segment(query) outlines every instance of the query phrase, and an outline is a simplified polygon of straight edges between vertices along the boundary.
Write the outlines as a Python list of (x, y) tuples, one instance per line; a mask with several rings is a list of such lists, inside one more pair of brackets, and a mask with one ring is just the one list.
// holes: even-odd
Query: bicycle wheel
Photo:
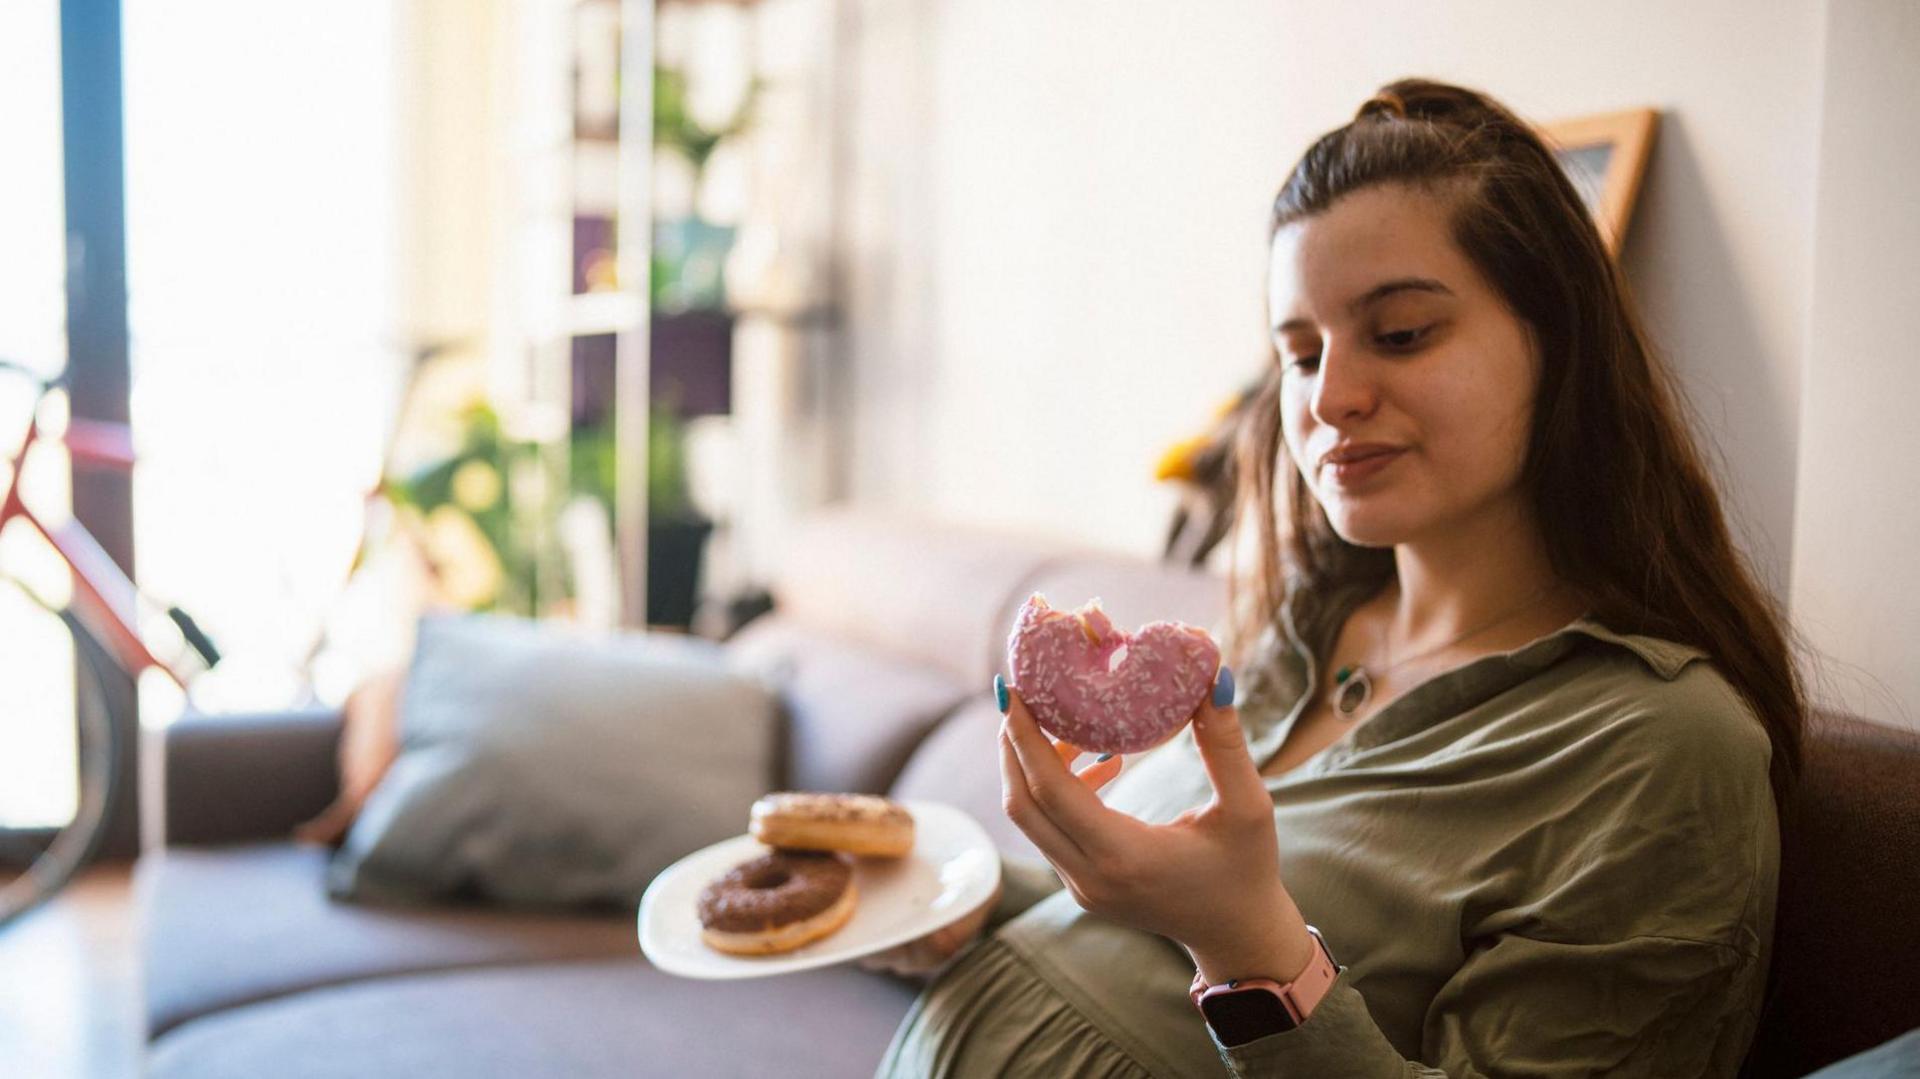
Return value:
[(112, 816), (120, 762), (120, 728), (110, 713), (98, 666), (106, 654), (71, 611), (50, 609), (29, 590), (0, 577), (0, 626), (6, 627), (0, 659), (0, 737), (10, 744), (9, 763), (18, 771), (0, 783), (0, 930), (57, 893), (97, 854)]

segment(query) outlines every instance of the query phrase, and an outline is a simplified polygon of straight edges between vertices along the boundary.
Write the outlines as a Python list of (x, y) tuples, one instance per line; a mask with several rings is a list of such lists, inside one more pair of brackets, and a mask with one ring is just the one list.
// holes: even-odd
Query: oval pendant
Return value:
[(1363, 709), (1371, 697), (1372, 690), (1371, 681), (1363, 667), (1355, 667), (1342, 670), (1336, 678), (1336, 685), (1330, 694), (1334, 711), (1340, 719), (1350, 721)]

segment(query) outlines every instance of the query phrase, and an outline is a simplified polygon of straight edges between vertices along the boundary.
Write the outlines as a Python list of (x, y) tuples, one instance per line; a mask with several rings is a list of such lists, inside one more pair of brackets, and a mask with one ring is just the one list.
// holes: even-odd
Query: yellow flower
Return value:
[(433, 510), (425, 520), (425, 547), (436, 572), (442, 596), (446, 601), (468, 609), (482, 608), (494, 600), (503, 581), (503, 568), (489, 541), (471, 517), (452, 505), (442, 505)]
[(473, 459), (458, 467), (451, 478), (451, 494), (455, 503), (472, 513), (480, 513), (493, 507), (499, 500), (502, 490), (501, 479), (496, 469), (484, 460)]
[(1176, 442), (1163, 453), (1156, 466), (1154, 477), (1157, 481), (1178, 480), (1191, 480), (1193, 476), (1192, 466), (1194, 457), (1208, 441), (1207, 436), (1194, 436)]
[[(1155, 480), (1160, 481), (1174, 480), (1191, 481), (1194, 477), (1193, 469), (1194, 459), (1215, 437), (1215, 431), (1211, 429), (1203, 433), (1176, 442), (1163, 452), (1155, 468)], [(1242, 400), (1242, 394), (1236, 393), (1224, 399), (1215, 409), (1212, 416), (1213, 426), (1217, 428), (1218, 423), (1232, 413)]]

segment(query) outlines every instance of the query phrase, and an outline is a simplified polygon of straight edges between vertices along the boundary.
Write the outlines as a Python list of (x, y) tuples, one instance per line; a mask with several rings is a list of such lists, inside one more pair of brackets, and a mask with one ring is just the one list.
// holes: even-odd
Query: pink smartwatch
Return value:
[(1315, 927), (1306, 927), (1317, 945), (1306, 969), (1290, 983), (1282, 984), (1269, 979), (1245, 978), (1210, 987), (1197, 971), (1190, 990), (1191, 998), (1220, 1042), (1232, 1048), (1268, 1035), (1292, 1030), (1305, 1022), (1341, 972), (1321, 934)]

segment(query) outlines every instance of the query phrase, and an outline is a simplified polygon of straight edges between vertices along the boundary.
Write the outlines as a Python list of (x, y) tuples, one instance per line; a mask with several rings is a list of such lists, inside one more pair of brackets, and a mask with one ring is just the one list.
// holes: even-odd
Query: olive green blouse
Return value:
[[(1361, 721), (1350, 733), (1286, 773), (1269, 778), (1285, 885), (1345, 969), (1304, 1025), (1230, 1049), (1217, 1043), (1187, 998), (1192, 962), (1179, 944), (1084, 912), (1046, 866), (1011, 863), (993, 930), (927, 988), (897, 1031), (881, 1075), (1001, 1075), (1083, 1073), (1166, 1076), (1443, 1076), (1734, 1076), (1756, 1028), (1771, 940), (1779, 852), (1768, 738), (1748, 707), (1699, 650), (1652, 637), (1621, 634), (1583, 618), (1511, 652), (1481, 657), (1420, 684)], [(1241, 674), (1239, 705), (1255, 761), (1271, 759), (1319, 683), (1316, 664), (1361, 596), (1357, 589), (1320, 596), (1297, 589)], [(1107, 803), (1149, 822), (1165, 822), (1212, 796), (1190, 730), (1136, 762), (1104, 792)]]

